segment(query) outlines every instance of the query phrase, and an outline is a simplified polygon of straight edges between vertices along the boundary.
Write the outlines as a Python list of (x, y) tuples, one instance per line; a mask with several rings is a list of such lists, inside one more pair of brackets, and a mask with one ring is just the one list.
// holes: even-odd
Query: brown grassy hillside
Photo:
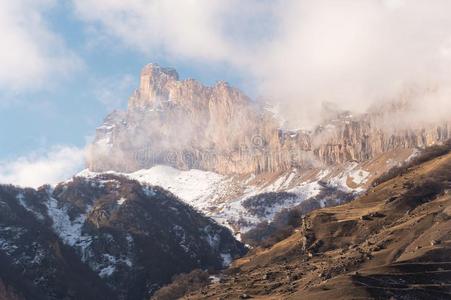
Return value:
[(302, 226), (291, 236), (268, 249), (255, 249), (247, 256), (236, 261), (233, 266), (220, 276), (220, 281), (188, 295), (184, 299), (388, 299), (451, 299), (451, 179), (451, 154), (448, 153), (408, 168), (400, 174), (379, 184), (354, 201), (337, 207), (321, 209), (311, 213), (302, 220)]

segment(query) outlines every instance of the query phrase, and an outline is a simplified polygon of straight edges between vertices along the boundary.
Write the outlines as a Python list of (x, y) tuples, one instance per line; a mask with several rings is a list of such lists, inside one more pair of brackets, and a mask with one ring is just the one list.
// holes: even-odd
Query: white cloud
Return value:
[[(142, 51), (152, 57), (168, 55), (175, 59), (222, 62), (230, 64), (239, 71), (259, 83), (259, 91), (265, 97), (281, 103), (281, 108), (288, 118), (300, 125), (306, 126), (318, 120), (323, 102), (334, 102), (343, 108), (362, 111), (381, 99), (397, 97), (412, 86), (439, 89), (447, 92), (451, 86), (451, 17), (451, 2), (444, 0), (429, 1), (425, 0), (410, 1), (398, 0), (288, 0), (284, 1), (192, 0), (134, 0), (130, 1), (112, 0), (73, 0), (78, 15), (91, 25), (96, 26), (104, 33), (118, 38), (127, 46)], [(451, 103), (443, 107), (435, 107), (439, 112), (445, 110), (451, 114)], [(450, 97), (441, 93), (441, 99)], [(426, 101), (436, 101), (429, 96)]]
[(53, 79), (57, 75), (66, 74), (76, 68), (81, 64), (81, 60), (65, 46), (62, 38), (52, 31), (46, 22), (44, 14), (56, 4), (56, 0), (16, 0), (12, 1), (0, 1), (0, 34), (1, 38), (0, 57), (0, 88), (4, 90), (16, 91), (25, 88), (36, 88), (42, 87), (44, 83), (48, 82), (49, 77), (53, 75)]
[(102, 33), (119, 38), (128, 46), (137, 49), (153, 56), (165, 55), (180, 58), (190, 58), (226, 61), (236, 58), (236, 62), (243, 61), (242, 57), (246, 53), (232, 53), (240, 47), (237, 43), (246, 45), (251, 40), (255, 41), (256, 37), (264, 36), (263, 32), (268, 29), (265, 25), (265, 18), (270, 15), (271, 6), (264, 1), (251, 0), (247, 1), (231, 0), (224, 1), (216, 0), (132, 0), (128, 1), (114, 0), (73, 0), (77, 15), (83, 20), (103, 31), (96, 33), (104, 39)]
[(56, 146), (47, 151), (41, 151), (33, 153), (23, 157), (20, 157), (13, 161), (0, 161), (0, 183), (11, 184), (27, 187), (38, 187), (44, 184), (55, 184), (69, 178), (84, 167), (84, 149), (80, 149), (72, 146)]
[[(451, 1), (377, 1), (373, 0), (355, 1), (350, 0), (336, 1), (293, 1), (280, 12), (279, 32), (259, 58), (260, 64), (253, 64), (255, 73), (262, 81), (261, 90), (263, 94), (281, 99), (285, 113), (303, 125), (309, 124), (317, 120), (323, 101), (334, 102), (343, 108), (364, 112), (371, 105), (387, 98), (395, 98), (414, 86), (420, 90), (433, 87), (441, 89), (451, 86), (451, 58), (445, 55), (451, 36), (451, 16), (445, 12), (451, 10)], [(440, 108), (437, 104), (435, 108), (439, 113), (444, 109), (451, 113), (451, 104)], [(434, 100), (429, 98), (429, 105), (434, 107)]]

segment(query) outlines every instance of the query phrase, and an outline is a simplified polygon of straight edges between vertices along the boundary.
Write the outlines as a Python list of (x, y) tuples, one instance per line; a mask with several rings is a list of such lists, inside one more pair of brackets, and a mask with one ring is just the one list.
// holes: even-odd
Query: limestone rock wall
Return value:
[(334, 164), (352, 160), (365, 161), (383, 152), (399, 148), (423, 147), (449, 139), (451, 135), (450, 121), (440, 124), (431, 124), (396, 130), (386, 130), (381, 125), (382, 113), (361, 115), (356, 117), (343, 113), (319, 126), (313, 131), (286, 131), (279, 128), (277, 120), (271, 113), (255, 103), (240, 91), (223, 82), (219, 82), (213, 86), (205, 86), (193, 79), (181, 80), (174, 69), (164, 68), (154, 64), (146, 65), (141, 74), (140, 85), (130, 98), (127, 112), (114, 112), (107, 117), (103, 125), (97, 129), (96, 139), (90, 147), (87, 163), (89, 169), (96, 171), (112, 170), (129, 172), (159, 164), (169, 165), (181, 169), (195, 168), (217, 172), (221, 174), (279, 172), (295, 167), (301, 167), (312, 164)]

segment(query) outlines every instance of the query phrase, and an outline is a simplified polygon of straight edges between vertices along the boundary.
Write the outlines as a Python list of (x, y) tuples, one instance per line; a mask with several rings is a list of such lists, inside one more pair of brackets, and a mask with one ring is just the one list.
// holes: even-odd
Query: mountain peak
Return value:
[(177, 71), (173, 68), (162, 67), (154, 63), (149, 63), (141, 71), (139, 88), (134, 92), (129, 101), (129, 109), (161, 109), (169, 105), (176, 104), (190, 105), (196, 103), (201, 103), (208, 106), (209, 100), (232, 101), (238, 101), (245, 102), (249, 99), (238, 90), (232, 87), (226, 81), (218, 81), (214, 86), (207, 86), (194, 79), (188, 79), (180, 80)]
[(179, 79), (177, 71), (173, 68), (162, 67), (154, 63), (149, 63), (141, 70), (139, 89), (130, 97), (129, 107), (132, 108), (152, 107), (161, 102), (169, 100), (170, 96), (169, 94), (171, 89), (170, 86), (174, 86)]
[(155, 80), (160, 79), (158, 78), (162, 76), (166, 77), (167, 76), (174, 79), (175, 80), (179, 80), (179, 75), (177, 71), (173, 68), (169, 67), (162, 67), (159, 65), (155, 63), (150, 63), (146, 65), (142, 69), (141, 73), (141, 77), (145, 76), (149, 76), (155, 79)]

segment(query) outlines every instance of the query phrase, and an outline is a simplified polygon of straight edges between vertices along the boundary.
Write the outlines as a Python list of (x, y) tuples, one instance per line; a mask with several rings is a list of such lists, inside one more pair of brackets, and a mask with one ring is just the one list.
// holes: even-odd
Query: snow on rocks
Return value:
[[(159, 186), (171, 192), (184, 201), (221, 224), (235, 231), (245, 232), (261, 221), (271, 221), (275, 214), (285, 208), (289, 208), (318, 195), (322, 189), (320, 182), (324, 182), (328, 185), (349, 193), (362, 191), (361, 187), (369, 177), (369, 172), (364, 170), (356, 163), (350, 163), (343, 166), (338, 173), (326, 168), (318, 170), (315, 177), (299, 181), (298, 179), (303, 175), (301, 171), (297, 169), (290, 170), (271, 180), (261, 181), (253, 184), (256, 178), (256, 174), (250, 174), (245, 178), (238, 179), (232, 176), (225, 176), (212, 172), (193, 169), (189, 170), (179, 170), (168, 166), (158, 165), (148, 169), (144, 169), (131, 173), (120, 173), (111, 171), (103, 173), (98, 173), (85, 170), (75, 176), (93, 178), (101, 174), (114, 174), (136, 180), (146, 185), (143, 189), (145, 193), (152, 193), (151, 185)], [(285, 201), (274, 203), (267, 207), (265, 216), (256, 216), (251, 213), (243, 206), (243, 202), (250, 197), (270, 192), (285, 192), (295, 194), (297, 197), (289, 197)], [(237, 227), (238, 221), (243, 221), (250, 226), (241, 225)], [(348, 186), (349, 178), (354, 183), (353, 187)], [(124, 200), (118, 199), (118, 205), (123, 204)]]
[(3, 251), (8, 255), (10, 255), (14, 253), (18, 248), (15, 242), (15, 241), (19, 239), (22, 234), (24, 233), (22, 228), (12, 226), (8, 226), (6, 227), (0, 227), (0, 250)]
[(228, 253), (222, 253), (220, 254), (223, 262), (223, 266), (226, 267), (230, 266), (231, 262), (232, 262), (232, 258), (230, 254)]
[(111, 276), (115, 271), (117, 269), (113, 266), (115, 265), (109, 265), (104, 268), (101, 269), (99, 273), (99, 276), (103, 278)]
[[(91, 243), (91, 237), (82, 234), (82, 227), (86, 219), (86, 214), (81, 214), (73, 220), (71, 220), (68, 214), (67, 207), (60, 207), (57, 200), (50, 195), (46, 204), (48, 210), (48, 214), (53, 222), (52, 227), (55, 232), (62, 240), (66, 244), (70, 246), (74, 246), (78, 248), (81, 252), (82, 256)], [(87, 211), (89, 211), (91, 207), (87, 207)]]
[(18, 193), (16, 196), (16, 198), (21, 206), (25, 208), (26, 210), (30, 212), (39, 220), (44, 220), (44, 216), (40, 213), (32, 209), (25, 201), (25, 197), (23, 193)]
[(353, 182), (359, 185), (365, 183), (370, 174), (369, 172), (361, 169), (355, 169), (357, 170), (352, 170), (349, 174), (350, 177), (352, 178)]
[(148, 184), (160, 186), (168, 190), (183, 200), (189, 203), (198, 209), (202, 209), (208, 201), (213, 200), (221, 189), (225, 180), (225, 176), (211, 172), (203, 171), (194, 169), (186, 171), (182, 171), (171, 167), (159, 165), (150, 169), (142, 170), (133, 173), (127, 174), (128, 177)]
[(210, 225), (207, 225), (204, 229), (203, 227), (203, 231), (205, 234), (203, 238), (206, 240), (212, 249), (218, 249), (220, 241), (220, 237), (218, 233), (214, 231)]
[[(355, 162), (345, 164), (341, 172), (332, 177), (328, 178), (326, 176), (328, 184), (337, 188), (343, 191), (352, 192), (359, 192), (363, 191), (362, 185), (366, 183), (370, 175), (369, 172), (361, 168), (359, 164)], [(349, 185), (348, 180), (350, 179), (355, 187)]]
[(112, 255), (106, 253), (102, 255), (103, 260), (102, 263), (94, 268), (98, 273), (100, 277), (104, 278), (112, 276), (115, 271), (116, 271), (119, 265), (125, 265), (128, 267), (132, 267), (132, 263), (130, 259), (128, 257), (124, 257), (118, 258)]

